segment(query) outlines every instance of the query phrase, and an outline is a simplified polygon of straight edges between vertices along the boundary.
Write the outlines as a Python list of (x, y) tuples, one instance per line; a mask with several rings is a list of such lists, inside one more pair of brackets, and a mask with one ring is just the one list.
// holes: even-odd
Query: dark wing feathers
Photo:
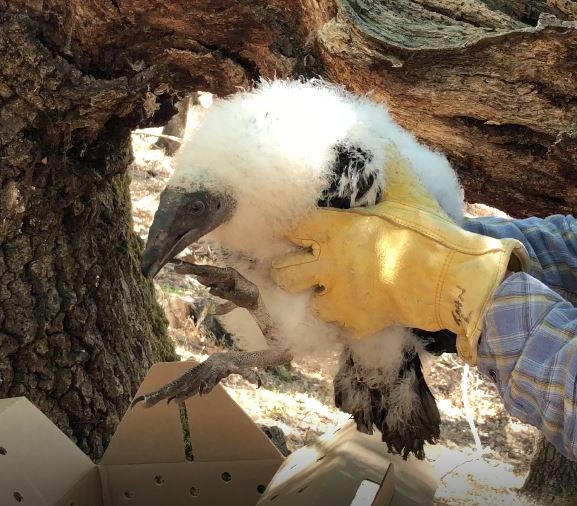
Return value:
[[(392, 385), (369, 385), (362, 378), (367, 377), (375, 377), (374, 371), (364, 371), (352, 349), (346, 348), (341, 368), (334, 380), (335, 403), (340, 409), (351, 414), (355, 420), (359, 431), (371, 434), (375, 425), (381, 433), (382, 438), (391, 452), (401, 454), (405, 459), (411, 452), (419, 459), (424, 459), (424, 442), (435, 443), (440, 435), (440, 418), (435, 400), (423, 376), (421, 362), (417, 353), (407, 354), (398, 374), (399, 382), (409, 374), (415, 374), (415, 389), (420, 402), (414, 418), (402, 433), (398, 430), (391, 430), (386, 423), (388, 401)], [(339, 144), (334, 147), (335, 159), (328, 185), (317, 203), (318, 207), (330, 207), (342, 209), (351, 208), (367, 194), (376, 182), (375, 175), (367, 171), (366, 164), (371, 162), (373, 154), (357, 146)], [(380, 201), (382, 197), (382, 189), (376, 195), (376, 200), (365, 205), (371, 205)], [(427, 338), (434, 338), (434, 333), (427, 333)]]

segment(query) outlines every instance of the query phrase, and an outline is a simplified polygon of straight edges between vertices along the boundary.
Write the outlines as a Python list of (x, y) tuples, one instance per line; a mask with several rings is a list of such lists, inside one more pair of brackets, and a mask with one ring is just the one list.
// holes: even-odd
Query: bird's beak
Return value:
[(225, 198), (221, 195), (205, 191), (188, 192), (181, 188), (168, 187), (161, 193), (159, 205), (150, 228), (147, 243), (141, 259), (142, 273), (151, 279), (159, 272), (162, 267), (185, 248), (216, 228), (230, 217), (232, 207), (229, 199)]

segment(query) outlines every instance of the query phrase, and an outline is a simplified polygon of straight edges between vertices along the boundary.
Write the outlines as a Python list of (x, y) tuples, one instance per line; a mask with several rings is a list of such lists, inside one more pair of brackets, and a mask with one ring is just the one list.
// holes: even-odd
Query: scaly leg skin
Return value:
[(176, 272), (183, 274), (194, 274), (203, 285), (210, 287), (210, 292), (248, 310), (254, 317), (271, 349), (250, 352), (238, 351), (219, 353), (212, 355), (205, 361), (197, 365), (178, 378), (154, 392), (140, 396), (134, 399), (131, 406), (141, 403), (146, 407), (150, 407), (163, 400), (181, 402), (194, 395), (208, 393), (223, 379), (232, 374), (238, 374), (251, 381), (261, 384), (257, 373), (249, 369), (253, 367), (261, 368), (289, 363), (292, 359), (291, 353), (286, 349), (282, 348), (268, 312), (261, 298), (257, 287), (232, 268), (221, 268), (212, 266), (183, 263), (174, 268)]
[(220, 316), (225, 315), (229, 313), (238, 307), (235, 303), (227, 301), (227, 302), (217, 305), (212, 312), (212, 315)]

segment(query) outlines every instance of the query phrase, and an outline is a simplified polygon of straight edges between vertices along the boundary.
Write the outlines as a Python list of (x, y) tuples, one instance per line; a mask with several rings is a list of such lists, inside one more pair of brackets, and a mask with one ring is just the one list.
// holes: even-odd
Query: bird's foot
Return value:
[(213, 308), (212, 314), (216, 316), (220, 316), (225, 315), (229, 313), (233, 310), (238, 307), (235, 303), (228, 301), (225, 302), (217, 305)]
[(208, 393), (223, 379), (232, 374), (237, 374), (260, 387), (261, 380), (257, 372), (242, 364), (242, 356), (244, 352), (226, 352), (212, 355), (205, 361), (195, 366), (173, 381), (154, 392), (137, 397), (131, 402), (131, 407), (141, 403), (146, 407), (151, 407), (163, 400), (180, 403), (197, 394), (201, 395)]
[(201, 284), (208, 287), (211, 294), (231, 302), (237, 306), (252, 310), (258, 308), (259, 295), (259, 291), (256, 285), (249, 281), (240, 274), (235, 269), (228, 267), (223, 268), (209, 265), (199, 265), (186, 262), (181, 262), (175, 264), (174, 271), (180, 274), (189, 274), (194, 275)]

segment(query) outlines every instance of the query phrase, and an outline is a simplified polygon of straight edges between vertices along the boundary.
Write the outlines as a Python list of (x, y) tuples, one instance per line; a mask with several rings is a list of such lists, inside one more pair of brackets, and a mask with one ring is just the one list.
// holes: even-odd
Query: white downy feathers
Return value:
[[(274, 286), (268, 274), (272, 257), (289, 251), (291, 247), (281, 236), (300, 218), (310, 212), (324, 199), (324, 205), (338, 202), (343, 207), (367, 206), (378, 202), (386, 189), (388, 157), (392, 144), (409, 163), (424, 185), (453, 219), (459, 223), (462, 219), (463, 195), (455, 174), (445, 157), (419, 143), (414, 136), (397, 125), (384, 107), (365, 98), (352, 95), (341, 88), (316, 81), (265, 81), (254, 91), (240, 93), (214, 103), (191, 138), (180, 151), (175, 172), (169, 183), (169, 187), (180, 187), (188, 191), (203, 189), (232, 195), (237, 204), (231, 219), (210, 234), (210, 238), (226, 251), (225, 263), (235, 268), (260, 288), (265, 304), (296, 357), (333, 350), (348, 338), (338, 327), (318, 321), (309, 311), (310, 294), (291, 295)], [(388, 371), (390, 378), (374, 378), (376, 382), (392, 381), (403, 358), (403, 350), (417, 347), (418, 340), (407, 329), (393, 328), (367, 339), (350, 343), (367, 367)], [(406, 420), (414, 402), (414, 391), (408, 386), (399, 389), (395, 416)]]
[[(339, 153), (337, 147), (359, 150), (366, 155), (360, 171), (353, 171), (340, 179), (339, 186), (344, 195), (350, 194), (351, 207), (374, 204), (386, 185), (386, 170), (390, 143), (409, 161), (415, 172), (447, 213), (458, 221), (462, 216), (462, 193), (454, 172), (444, 156), (425, 147), (393, 121), (385, 108), (367, 99), (349, 94), (341, 88), (318, 81), (264, 81), (255, 91), (238, 93), (227, 99), (215, 101), (190, 141), (183, 146), (178, 156), (177, 168), (168, 185), (188, 189), (199, 187), (231, 192), (236, 199), (237, 209), (232, 219), (217, 230), (215, 236), (222, 245), (232, 250), (258, 256), (276, 254), (280, 236), (298, 219), (313, 209), (334, 175), (333, 168)], [(372, 177), (375, 181), (371, 189), (361, 198), (356, 197), (354, 189), (361, 179), (367, 180)]]

